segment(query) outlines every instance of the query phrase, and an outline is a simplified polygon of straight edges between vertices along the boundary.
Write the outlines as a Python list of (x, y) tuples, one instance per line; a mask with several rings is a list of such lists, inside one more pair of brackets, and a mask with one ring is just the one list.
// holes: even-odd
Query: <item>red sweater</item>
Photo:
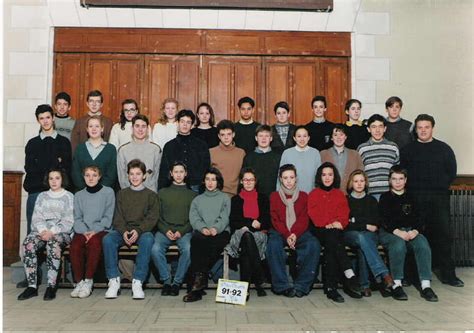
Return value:
[(334, 188), (329, 191), (325, 191), (319, 188), (315, 188), (308, 196), (308, 214), (313, 223), (317, 227), (323, 227), (336, 221), (340, 222), (344, 229), (348, 224), (348, 219), (350, 211), (346, 197), (342, 191)]
[(280, 197), (278, 192), (271, 193), (270, 198), (270, 212), (272, 225), (275, 230), (284, 236), (285, 240), (293, 233), (298, 237), (302, 235), (307, 229), (309, 225), (309, 221), (308, 217), (307, 210), (308, 195), (304, 192), (300, 191), (299, 196), (294, 205), (295, 212), (296, 216), (296, 220), (290, 231), (286, 225), (286, 207), (282, 201)]

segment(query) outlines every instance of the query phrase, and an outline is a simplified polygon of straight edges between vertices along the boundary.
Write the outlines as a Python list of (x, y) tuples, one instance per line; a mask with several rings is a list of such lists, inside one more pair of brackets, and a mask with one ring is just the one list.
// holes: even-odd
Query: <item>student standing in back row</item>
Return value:
[(327, 104), (325, 96), (316, 96), (311, 100), (311, 105), (313, 112), (314, 117), (312, 121), (306, 125), (309, 135), (310, 139), (309, 146), (314, 148), (319, 151), (330, 148), (332, 145), (331, 139), (334, 123), (330, 122), (325, 119), (325, 114), (327, 111)]
[(58, 133), (59, 134), (65, 137), (69, 140), (71, 139), (71, 134), (75, 123), (75, 119), (70, 116), (69, 113), (71, 109), (71, 99), (70, 95), (65, 92), (61, 92), (56, 95), (55, 100), (54, 108), (56, 112), (55, 113), (54, 118), (55, 128)]
[(74, 125), (71, 136), (71, 141), (72, 153), (75, 153), (75, 150), (79, 144), (83, 143), (88, 140), (88, 135), (86, 130), (87, 124), (86, 124), (89, 118), (94, 115), (100, 117), (102, 120), (104, 130), (103, 133), (103, 137), (104, 141), (108, 142), (113, 124), (111, 119), (103, 115), (101, 111), (103, 106), (103, 97), (102, 93), (98, 90), (93, 90), (88, 93), (86, 101), (88, 110), (87, 114), (77, 119)]
[(248, 97), (243, 97), (238, 101), (238, 105), (240, 114), (240, 120), (235, 123), (235, 136), (234, 140), (236, 146), (243, 149), (247, 154), (251, 152), (255, 149), (256, 144), (254, 138), (256, 129), (260, 124), (254, 121), (253, 116), (255, 106), (255, 102), (252, 98)]
[(396, 96), (391, 96), (385, 103), (386, 111), (388, 115), (386, 124), (387, 128), (385, 136), (388, 140), (395, 142), (400, 150), (405, 146), (413, 141), (413, 136), (411, 132), (412, 126), (411, 122), (401, 118), (400, 115), (403, 106), (403, 102), (400, 98)]
[(295, 146), (294, 134), (296, 127), (295, 125), (289, 122), (290, 116), (290, 110), (289, 106), (287, 102), (282, 101), (275, 104), (274, 109), (276, 123), (271, 127), (272, 131), (272, 138), (271, 146), (272, 150), (280, 154), (282, 154), (285, 149)]

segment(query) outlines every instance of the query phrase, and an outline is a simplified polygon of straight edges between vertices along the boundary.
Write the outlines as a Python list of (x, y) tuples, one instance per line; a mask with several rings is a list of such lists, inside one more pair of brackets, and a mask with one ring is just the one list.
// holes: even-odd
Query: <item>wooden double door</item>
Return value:
[(142, 113), (148, 116), (153, 125), (158, 119), (162, 101), (168, 97), (174, 97), (180, 102), (180, 108), (195, 110), (199, 102), (207, 102), (213, 106), (217, 120), (226, 119), (238, 120), (239, 116), (237, 102), (241, 97), (249, 96), (256, 100), (256, 119), (261, 122), (274, 123), (273, 106), (279, 101), (288, 101), (292, 112), (292, 123), (303, 124), (312, 119), (311, 100), (315, 95), (326, 95), (328, 102), (328, 119), (337, 122), (343, 121), (344, 117), (343, 107), (345, 102), (350, 96), (350, 57), (264, 54), (250, 55), (223, 54), (224, 50), (217, 55), (207, 54), (167, 54), (131, 53), (59, 52), (55, 52), (54, 81), (54, 94), (60, 91), (67, 91), (72, 96), (72, 115), (77, 118), (86, 112), (85, 100), (88, 92), (94, 89), (100, 90), (104, 95), (104, 114), (118, 122), (122, 101), (127, 98), (132, 98), (138, 101)]

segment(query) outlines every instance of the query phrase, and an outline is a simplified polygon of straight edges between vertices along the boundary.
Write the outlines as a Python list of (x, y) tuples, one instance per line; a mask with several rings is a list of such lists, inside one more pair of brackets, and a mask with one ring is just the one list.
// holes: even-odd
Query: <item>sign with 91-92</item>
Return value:
[(229, 304), (246, 305), (246, 298), (249, 285), (248, 282), (233, 280), (219, 279), (217, 288), (216, 297), (216, 302), (228, 303)]

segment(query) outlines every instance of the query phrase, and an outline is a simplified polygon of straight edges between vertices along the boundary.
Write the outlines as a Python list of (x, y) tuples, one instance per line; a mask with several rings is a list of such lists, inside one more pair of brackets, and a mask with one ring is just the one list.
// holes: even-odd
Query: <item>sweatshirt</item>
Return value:
[(229, 196), (219, 190), (216, 190), (212, 192), (206, 190), (205, 192), (195, 197), (191, 204), (191, 207), (189, 213), (189, 220), (194, 230), (200, 231), (204, 228), (216, 228), (218, 235), (224, 231), (229, 231), (229, 217), (231, 206), (231, 202)]
[(333, 144), (331, 139), (333, 130), (335, 124), (329, 121), (325, 120), (324, 122), (318, 122), (312, 121), (305, 125), (305, 126), (309, 133), (310, 137), (309, 146), (314, 148), (319, 151), (330, 148)]
[(40, 233), (43, 231), (50, 231), (54, 234), (64, 233), (71, 234), (74, 221), (73, 214), (74, 195), (68, 191), (63, 190), (56, 192), (49, 190), (43, 192), (38, 195), (33, 212), (31, 228), (32, 232)]
[(56, 115), (54, 117), (55, 128), (58, 133), (59, 134), (65, 137), (69, 140), (71, 139), (71, 134), (75, 124), (75, 119), (69, 116), (63, 117)]
[(390, 191), (382, 194), (380, 198), (379, 209), (380, 207), (380, 214), (382, 218), (382, 225), (387, 231), (391, 233), (398, 228), (408, 228), (415, 229), (422, 233), (423, 224), (416, 208), (415, 201), (412, 195), (406, 191), (400, 195)]
[(179, 231), (181, 235), (185, 234), (192, 231), (192, 227), (189, 220), (189, 214), (191, 203), (197, 195), (194, 191), (188, 189), (186, 185), (181, 185), (171, 184), (170, 186), (159, 190), (158, 194), (160, 206), (160, 214), (158, 224), (158, 230), (165, 235), (168, 230), (174, 232)]
[(111, 228), (115, 205), (115, 193), (110, 187), (104, 186), (97, 193), (89, 193), (86, 188), (78, 192), (74, 196), (74, 232), (81, 234), (91, 231), (98, 232), (105, 231), (109, 231)]
[(113, 228), (122, 234), (126, 231), (136, 230), (140, 236), (143, 232), (151, 232), (156, 227), (159, 216), (159, 202), (157, 194), (151, 190), (145, 187), (140, 190), (135, 190), (129, 187), (118, 191), (113, 222)]

